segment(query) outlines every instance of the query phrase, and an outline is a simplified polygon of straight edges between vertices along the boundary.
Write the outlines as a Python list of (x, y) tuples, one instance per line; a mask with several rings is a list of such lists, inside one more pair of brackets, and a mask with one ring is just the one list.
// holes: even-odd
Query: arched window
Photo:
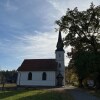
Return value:
[(28, 74), (28, 80), (32, 80), (32, 73), (30, 71)]
[(42, 80), (46, 80), (47, 77), (46, 72), (43, 72), (42, 76)]
[(59, 68), (61, 68), (61, 64), (59, 63), (58, 67), (59, 65)]

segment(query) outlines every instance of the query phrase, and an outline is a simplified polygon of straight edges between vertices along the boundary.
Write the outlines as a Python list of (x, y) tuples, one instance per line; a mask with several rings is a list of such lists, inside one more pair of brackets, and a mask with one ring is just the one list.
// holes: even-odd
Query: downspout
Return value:
[(20, 84), (21, 73), (19, 71), (19, 86)]

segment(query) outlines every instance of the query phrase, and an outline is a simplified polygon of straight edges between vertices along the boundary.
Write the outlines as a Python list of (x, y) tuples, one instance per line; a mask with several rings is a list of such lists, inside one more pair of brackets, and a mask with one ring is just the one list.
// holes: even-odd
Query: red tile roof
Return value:
[(57, 63), (55, 59), (25, 59), (21, 65), (18, 69), (18, 71), (56, 71), (57, 69)]

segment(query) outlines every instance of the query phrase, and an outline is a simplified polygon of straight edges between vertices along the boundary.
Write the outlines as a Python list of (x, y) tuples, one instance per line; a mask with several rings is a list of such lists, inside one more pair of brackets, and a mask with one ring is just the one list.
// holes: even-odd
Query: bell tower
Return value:
[(64, 54), (65, 52), (63, 48), (64, 46), (61, 34), (61, 31), (59, 31), (58, 40), (56, 47), (55, 53), (56, 57), (56, 62), (58, 63), (57, 70), (57, 74), (56, 72), (57, 76), (56, 79), (57, 77), (57, 82), (56, 82), (58, 86), (64, 86), (65, 84), (65, 72), (64, 59)]

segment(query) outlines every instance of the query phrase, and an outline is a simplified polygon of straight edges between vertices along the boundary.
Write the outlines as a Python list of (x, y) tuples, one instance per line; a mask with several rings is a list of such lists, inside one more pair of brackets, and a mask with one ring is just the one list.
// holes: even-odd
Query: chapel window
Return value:
[(30, 71), (28, 74), (28, 80), (32, 80), (32, 73)]
[(59, 65), (59, 68), (61, 68), (61, 64), (59, 63), (58, 67)]
[(43, 72), (42, 76), (42, 80), (46, 80), (47, 77), (46, 72)]

